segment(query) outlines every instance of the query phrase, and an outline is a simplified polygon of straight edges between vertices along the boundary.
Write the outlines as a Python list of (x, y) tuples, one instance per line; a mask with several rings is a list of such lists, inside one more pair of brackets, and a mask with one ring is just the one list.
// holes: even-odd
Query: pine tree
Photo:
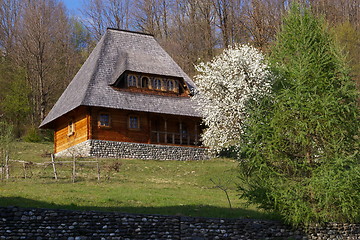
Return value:
[(328, 32), (323, 20), (315, 18), (306, 7), (294, 4), (284, 18), (282, 28), (278, 35), (270, 57), (272, 68), (277, 77), (274, 82), (272, 97), (264, 99), (260, 108), (250, 108), (249, 119), (246, 124), (240, 156), (241, 175), (245, 183), (241, 188), (243, 197), (265, 209), (274, 210), (282, 215), (286, 221), (295, 225), (307, 225), (312, 223), (329, 221), (346, 222), (359, 220), (360, 212), (358, 205), (360, 201), (360, 165), (359, 142), (360, 116), (357, 104), (358, 93), (350, 76), (345, 61), (331, 36)]

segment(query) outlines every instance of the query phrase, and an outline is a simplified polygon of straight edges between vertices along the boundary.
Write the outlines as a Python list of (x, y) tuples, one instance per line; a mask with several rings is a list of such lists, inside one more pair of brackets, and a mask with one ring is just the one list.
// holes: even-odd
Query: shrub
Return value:
[(40, 142), (42, 141), (42, 137), (39, 131), (36, 127), (29, 127), (27, 131), (26, 130), (26, 134), (23, 136), (23, 140), (27, 142)]
[[(0, 153), (1, 153), (6, 154), (4, 153), (10, 150), (10, 146), (14, 139), (13, 132), (13, 126), (10, 124), (6, 122), (2, 121), (0, 121)], [(1, 158), (1, 154), (0, 155)]]

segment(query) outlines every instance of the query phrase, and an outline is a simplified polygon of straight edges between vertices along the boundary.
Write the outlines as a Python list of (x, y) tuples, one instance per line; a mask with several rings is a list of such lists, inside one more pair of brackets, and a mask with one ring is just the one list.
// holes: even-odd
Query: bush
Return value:
[(54, 140), (54, 131), (49, 129), (43, 129), (45, 130), (41, 130), (41, 134), (43, 141), (49, 142), (53, 142)]
[(10, 146), (14, 139), (13, 132), (13, 126), (10, 124), (6, 122), (0, 121), (0, 153), (4, 153), (3, 154), (10, 149)]
[(43, 138), (40, 133), (38, 129), (35, 127), (29, 127), (26, 133), (23, 137), (23, 140), (27, 142), (40, 142), (44, 139)]

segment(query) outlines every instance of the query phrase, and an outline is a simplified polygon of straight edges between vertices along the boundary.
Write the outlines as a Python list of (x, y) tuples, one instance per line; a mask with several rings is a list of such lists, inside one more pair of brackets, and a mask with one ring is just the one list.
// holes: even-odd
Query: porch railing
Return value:
[(172, 132), (156, 131), (152, 131), (151, 134), (151, 142), (154, 143), (176, 144), (179, 145), (187, 145), (200, 146), (201, 144), (199, 141), (198, 136), (194, 134), (184, 133)]

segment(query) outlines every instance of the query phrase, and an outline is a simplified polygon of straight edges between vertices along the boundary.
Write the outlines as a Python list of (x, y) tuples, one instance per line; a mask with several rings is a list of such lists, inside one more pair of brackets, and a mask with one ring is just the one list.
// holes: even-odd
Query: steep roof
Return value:
[(168, 114), (200, 117), (199, 113), (195, 112), (194, 104), (188, 97), (174, 97), (135, 93), (124, 91), (116, 91), (110, 85), (114, 83), (125, 71), (129, 71), (182, 78), (191, 90), (195, 85), (191, 80), (158, 43), (152, 35), (128, 31), (111, 29), (107, 29), (107, 31), (98, 43), (86, 61), (41, 124), (40, 127), (47, 128), (51, 122), (63, 115), (80, 106), (93, 106)]

